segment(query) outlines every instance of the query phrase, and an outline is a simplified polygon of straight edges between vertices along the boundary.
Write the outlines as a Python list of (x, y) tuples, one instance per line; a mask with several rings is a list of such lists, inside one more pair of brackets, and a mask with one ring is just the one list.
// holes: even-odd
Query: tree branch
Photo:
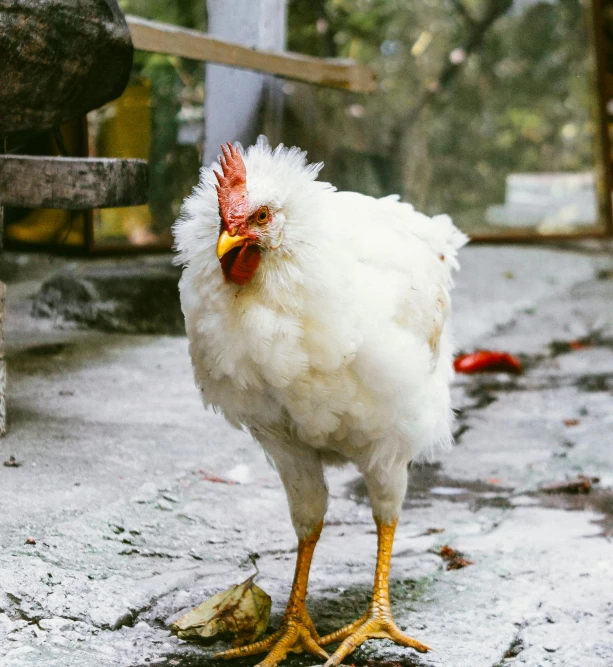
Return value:
[(459, 0), (450, 0), (452, 4), (456, 10), (461, 16), (469, 25), (474, 26), (477, 21), (474, 18), (463, 3)]
[[(466, 21), (468, 28), (463, 44), (459, 47), (463, 52), (464, 57), (460, 60), (455, 62), (448, 60), (441, 70), (437, 80), (429, 85), (420, 95), (417, 101), (413, 106), (401, 119), (392, 135), (391, 149), (396, 156), (403, 155), (404, 151), (397, 148), (404, 144), (403, 140), (411, 130), (428, 104), (442, 92), (448, 89), (456, 79), (469, 56), (480, 48), (488, 31), (512, 6), (514, 0), (489, 0), (485, 11), (480, 18), (476, 19), (470, 15), (460, 0), (452, 0), (453, 4)], [(394, 191), (404, 191), (403, 184), (398, 182)]]

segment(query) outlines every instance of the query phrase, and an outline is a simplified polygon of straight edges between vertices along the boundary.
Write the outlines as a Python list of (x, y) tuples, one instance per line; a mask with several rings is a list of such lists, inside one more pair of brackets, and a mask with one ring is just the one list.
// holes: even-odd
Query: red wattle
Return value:
[(221, 266), (226, 279), (240, 286), (247, 284), (253, 277), (259, 265), (261, 257), (261, 252), (259, 247), (246, 242), (244, 245), (231, 250), (220, 259)]

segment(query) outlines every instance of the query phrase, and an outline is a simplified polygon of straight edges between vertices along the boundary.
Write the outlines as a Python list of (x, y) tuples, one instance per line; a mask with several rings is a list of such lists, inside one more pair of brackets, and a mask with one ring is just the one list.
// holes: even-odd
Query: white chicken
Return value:
[[(388, 580), (393, 538), (407, 484), (407, 464), (418, 456), (452, 443), (449, 382), (452, 375), (449, 290), (457, 251), (467, 240), (446, 215), (429, 218), (395, 196), (378, 199), (351, 192), (338, 192), (329, 184), (315, 180), (322, 164), (307, 164), (305, 152), (280, 145), (273, 151), (263, 136), (245, 152), (239, 145), (222, 147), (221, 165), (202, 170), (200, 182), (186, 202), (174, 229), (178, 262), (184, 265), (180, 291), (195, 378), (205, 404), (221, 411), (232, 425), (249, 430), (275, 465), (286, 492), (299, 545), (294, 583), (280, 629), (265, 640), (219, 654), (226, 658), (269, 652), (260, 665), (274, 667), (290, 652), (309, 651), (335, 665), (368, 638), (383, 637), (425, 653), (429, 647), (403, 634), (393, 622), (389, 601)], [(353, 462), (365, 478), (378, 535), (378, 553), (372, 602), (362, 618), (328, 636), (319, 637), (305, 607), (310, 561), (322, 527), (328, 496), (323, 467)], [(332, 657), (321, 647), (341, 641)]]

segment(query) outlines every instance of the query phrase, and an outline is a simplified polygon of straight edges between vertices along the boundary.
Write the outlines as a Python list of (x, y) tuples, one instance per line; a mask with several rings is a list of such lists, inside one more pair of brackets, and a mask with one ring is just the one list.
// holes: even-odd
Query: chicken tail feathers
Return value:
[(445, 214), (441, 214), (425, 220), (413, 226), (413, 233), (424, 241), (434, 253), (447, 261), (449, 266), (454, 269), (458, 269), (457, 254), (458, 250), (469, 242), (469, 237), (456, 227), (449, 216)]
[(388, 215), (401, 218), (408, 224), (413, 234), (427, 244), (433, 253), (448, 260), (447, 265), (453, 269), (458, 269), (459, 265), (457, 261), (457, 251), (469, 241), (469, 237), (457, 228), (448, 215), (442, 214), (431, 217), (416, 211), (412, 205), (401, 201), (399, 195), (391, 195), (378, 200)]

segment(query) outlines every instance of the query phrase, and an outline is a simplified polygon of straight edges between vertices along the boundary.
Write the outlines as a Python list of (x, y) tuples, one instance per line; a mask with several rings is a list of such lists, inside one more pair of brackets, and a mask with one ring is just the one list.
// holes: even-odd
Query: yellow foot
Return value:
[(431, 650), (428, 646), (402, 633), (393, 620), (391, 613), (388, 609), (371, 609), (363, 617), (333, 633), (320, 639), (319, 644), (323, 646), (340, 641), (343, 641), (323, 667), (330, 667), (339, 665), (346, 656), (352, 652), (365, 641), (372, 638), (384, 638), (389, 639), (400, 645), (412, 648), (423, 653)]
[(318, 643), (320, 639), (310, 618), (307, 613), (298, 611), (286, 615), (277, 631), (265, 639), (255, 643), (221, 652), (213, 656), (217, 658), (230, 659), (248, 656), (268, 651), (268, 655), (255, 667), (275, 667), (291, 652), (295, 653), (308, 652), (324, 660), (330, 658), (325, 650), (320, 647)]

